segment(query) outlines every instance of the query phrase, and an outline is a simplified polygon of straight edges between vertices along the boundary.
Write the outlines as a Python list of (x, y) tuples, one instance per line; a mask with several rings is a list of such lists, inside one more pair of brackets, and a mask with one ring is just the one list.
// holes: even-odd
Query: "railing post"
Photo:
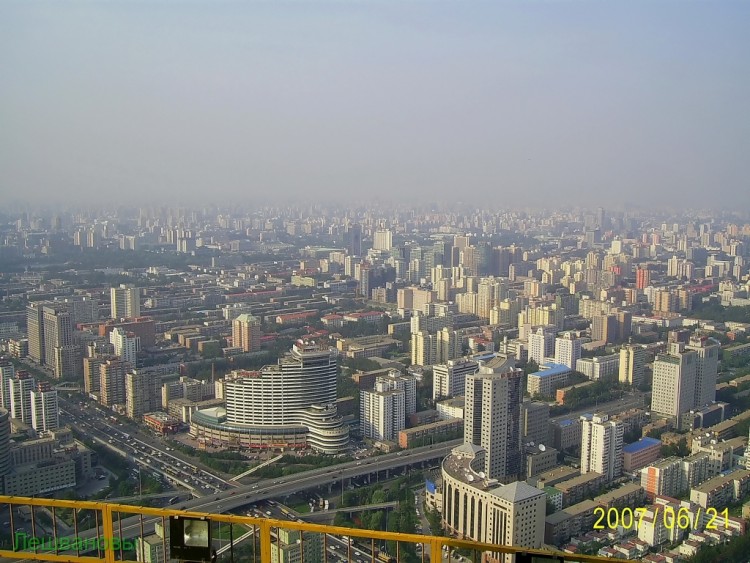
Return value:
[(270, 523), (264, 519), (260, 523), (260, 535), (261, 563), (270, 563), (271, 559), (271, 528)]
[(115, 563), (116, 560), (114, 546), (114, 531), (113, 512), (110, 505), (106, 504), (102, 505), (103, 548), (103, 554), (105, 563)]
[(442, 542), (439, 537), (434, 537), (430, 542), (430, 548), (431, 552), (430, 555), (430, 559), (431, 563), (442, 563)]

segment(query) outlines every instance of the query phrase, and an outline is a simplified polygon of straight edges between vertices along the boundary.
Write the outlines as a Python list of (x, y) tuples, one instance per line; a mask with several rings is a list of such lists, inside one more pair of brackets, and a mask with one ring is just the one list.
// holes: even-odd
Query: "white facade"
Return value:
[(33, 378), (28, 376), (19, 377), (18, 373), (13, 379), (9, 380), (10, 385), (11, 417), (30, 425), (32, 419), (31, 408), (31, 392), (34, 388), (35, 382)]
[(405, 428), (405, 394), (403, 390), (393, 390), (381, 391), (360, 391), (360, 421), (362, 437), (378, 440), (386, 440), (397, 441), (398, 433)]
[(572, 369), (576, 369), (576, 362), (581, 356), (581, 339), (575, 337), (573, 333), (567, 332), (561, 337), (555, 339), (555, 363), (562, 364)]
[(620, 350), (619, 371), (619, 382), (622, 383), (636, 386), (642, 383), (645, 371), (647, 352), (644, 348), (634, 345), (626, 345)]
[(610, 421), (607, 414), (596, 414), (592, 416), (585, 415), (581, 417), (582, 430), (581, 447), (581, 473), (595, 472), (603, 475), (605, 480), (611, 481), (619, 477), (622, 472), (622, 466), (624, 427), (621, 421)]
[(40, 390), (30, 391), (30, 402), (32, 418), (31, 423), (33, 428), (38, 432), (59, 429), (59, 420), (58, 397), (57, 390), (52, 389)]
[(442, 364), (437, 364), (433, 366), (433, 401), (440, 398), (462, 396), (465, 394), (466, 377), (477, 372), (479, 368), (479, 364), (475, 361), (466, 358), (451, 360)]
[(110, 334), (110, 342), (114, 347), (115, 354), (120, 357), (123, 361), (130, 363), (132, 366), (136, 366), (137, 354), (140, 350), (140, 338), (126, 331), (119, 327), (115, 327)]
[(575, 369), (590, 379), (596, 381), (602, 379), (617, 379), (620, 367), (620, 354), (612, 354), (612, 355), (593, 357), (595, 358), (582, 358), (578, 359), (575, 365)]
[(115, 319), (124, 318), (132, 318), (140, 316), (140, 293), (139, 288), (129, 284), (121, 284), (119, 287), (111, 288), (110, 296), (111, 300), (111, 317)]
[(529, 349), (529, 361), (533, 360), (539, 365), (545, 362), (546, 358), (552, 357), (554, 353), (555, 341), (556, 327), (552, 326), (545, 326), (536, 328), (528, 337)]
[(653, 364), (652, 411), (659, 414), (676, 418), (692, 409), (695, 403), (695, 395), (698, 359), (695, 351), (684, 350), (683, 345), (679, 343), (670, 343), (669, 354), (659, 354)]

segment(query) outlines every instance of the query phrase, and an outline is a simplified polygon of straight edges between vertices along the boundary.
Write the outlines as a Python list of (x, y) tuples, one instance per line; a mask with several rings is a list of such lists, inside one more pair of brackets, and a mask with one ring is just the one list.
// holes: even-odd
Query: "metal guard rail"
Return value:
[[(218, 513), (210, 513), (164, 508), (157, 508), (99, 502), (5, 496), (0, 495), (0, 509), (7, 506), (9, 510), (11, 534), (15, 534), (20, 516), (15, 516), (13, 508), (21, 506), (30, 507), (31, 537), (37, 537), (37, 528), (48, 533), (35, 513), (46, 510), (51, 513), (51, 536), (45, 536), (49, 541), (39, 547), (25, 544), (26, 549), (20, 550), (14, 540), (13, 549), (0, 549), (0, 557), (7, 560), (48, 561), (85, 563), (145, 560), (141, 541), (141, 556), (136, 559), (125, 559), (126, 551), (106, 542), (106, 538), (134, 538), (144, 538), (158, 520), (168, 528), (168, 519), (173, 516), (204, 518), (213, 524), (228, 524), (230, 532), (230, 548), (234, 546), (231, 532), (233, 526), (253, 537), (253, 558), (240, 560), (271, 563), (275, 529), (300, 531), (300, 546), (306, 534), (320, 534), (323, 538), (324, 563), (328, 561), (327, 541), (329, 537), (345, 537), (348, 545), (347, 559), (354, 562), (356, 552), (363, 563), (381, 561), (402, 562), (399, 552), (402, 544), (421, 544), (421, 563), (453, 563), (451, 556), (453, 548), (472, 552), (471, 562), (478, 563), (485, 561), (483, 553), (529, 556), (533, 558), (523, 560), (554, 561), (561, 563), (591, 563), (611, 561), (611, 558), (593, 555), (580, 555), (556, 551), (497, 545), (450, 538), (306, 523), (300, 520), (288, 520)], [(74, 535), (66, 540), (75, 539), (78, 545), (72, 554), (60, 548), (60, 529), (58, 512), (72, 509)], [(384, 559), (377, 556), (376, 540), (380, 542), (395, 542), (396, 552)], [(83, 511), (92, 511), (94, 515), (93, 527), (79, 530), (79, 514)], [(371, 546), (370, 553), (362, 556), (363, 544), (354, 545), (355, 539)], [(304, 550), (300, 549), (300, 563), (304, 563)], [(168, 540), (161, 539), (166, 553)], [(89, 546), (95, 544), (100, 546), (80, 549), (80, 545)], [(505, 555), (494, 560), (509, 560)], [(92, 555), (84, 555), (90, 551), (97, 551)], [(616, 559), (624, 563), (632, 560)], [(103, 538), (105, 548), (100, 547)]]

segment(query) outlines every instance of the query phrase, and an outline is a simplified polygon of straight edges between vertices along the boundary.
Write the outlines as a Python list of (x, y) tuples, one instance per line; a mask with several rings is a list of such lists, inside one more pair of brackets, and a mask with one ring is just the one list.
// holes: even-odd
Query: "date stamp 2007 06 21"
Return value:
[(652, 510), (654, 523), (660, 518), (663, 525), (668, 530), (679, 529), (683, 530), (703, 528), (709, 530), (716, 530), (723, 520), (724, 527), (728, 526), (729, 513), (727, 508), (720, 511), (712, 507), (705, 509), (699, 508), (694, 512), (684, 506), (676, 510), (673, 506), (666, 505), (648, 509), (643, 507), (632, 509), (628, 507), (620, 508), (611, 507), (607, 509), (600, 507), (594, 508), (594, 514), (597, 518), (593, 526), (594, 530), (615, 529), (621, 527), (626, 530), (639, 530), (643, 523), (643, 518)]

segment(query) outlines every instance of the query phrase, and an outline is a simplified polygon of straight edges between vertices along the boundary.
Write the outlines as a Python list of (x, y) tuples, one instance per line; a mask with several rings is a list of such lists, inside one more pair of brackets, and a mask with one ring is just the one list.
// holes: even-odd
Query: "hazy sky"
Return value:
[(750, 1), (566, 1), (222, 2), (215, 1), (47, 2), (0, 1), (0, 206), (3, 200), (131, 202), (136, 205), (176, 198), (186, 202), (295, 198), (466, 200), (474, 197), (488, 205), (583, 203), (613, 205), (625, 202), (725, 206), (734, 202), (750, 205)]

